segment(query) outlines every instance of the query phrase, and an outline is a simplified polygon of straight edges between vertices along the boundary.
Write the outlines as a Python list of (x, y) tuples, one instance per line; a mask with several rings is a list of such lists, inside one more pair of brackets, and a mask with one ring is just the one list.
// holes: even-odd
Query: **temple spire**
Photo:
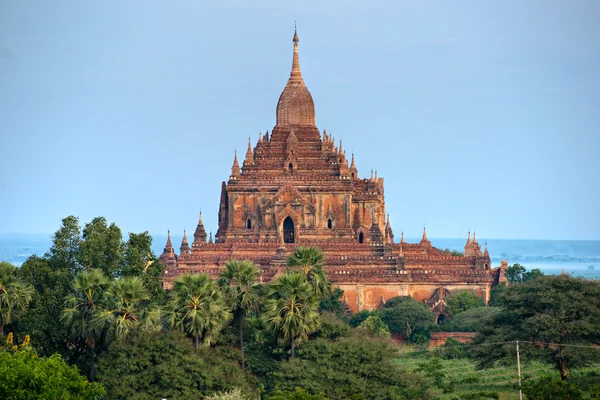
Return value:
[(248, 163), (253, 163), (253, 153), (252, 149), (251, 140), (249, 136), (248, 144), (248, 148), (247, 150), (245, 162)]
[(401, 243), (405, 243), (404, 238), (404, 233), (402, 229), (401, 236)]
[(356, 167), (354, 159), (354, 153), (352, 153), (351, 161), (351, 165), (350, 168), (352, 169), (356, 169)]
[(189, 245), (186, 233), (186, 231), (184, 228), (184, 232), (182, 242), (180, 248), (180, 256), (185, 254), (189, 254)]
[(340, 138), (339, 152), (340, 156), (343, 152), (342, 141)]
[(422, 241), (428, 241), (426, 229), (426, 227), (424, 227), (423, 235), (422, 237)]
[(209, 242), (207, 243), (212, 244), (213, 244), (213, 239), (212, 232), (210, 232), (209, 238)]
[(470, 229), (468, 232), (468, 237), (466, 245), (468, 245), (471, 241)]
[(293, 40), (294, 45), (293, 58), (292, 71), (291, 69), (290, 80), (293, 81), (302, 81), (302, 76), (300, 68), (298, 52), (298, 45), (299, 41), (296, 26), (295, 29)]
[(484, 257), (489, 258), (489, 256), (488, 245), (486, 241), (485, 246)]
[(472, 243), (477, 244), (476, 234), (474, 230)]
[(206, 244), (206, 239), (207, 237), (204, 226), (203, 221), (202, 211), (200, 211), (199, 219), (196, 230), (195, 230), (194, 234), (194, 238), (193, 247), (201, 246), (202, 245)]
[(231, 170), (231, 175), (236, 177), (240, 175), (240, 169), (237, 156), (237, 150), (236, 150), (234, 155), (234, 159), (233, 164)]

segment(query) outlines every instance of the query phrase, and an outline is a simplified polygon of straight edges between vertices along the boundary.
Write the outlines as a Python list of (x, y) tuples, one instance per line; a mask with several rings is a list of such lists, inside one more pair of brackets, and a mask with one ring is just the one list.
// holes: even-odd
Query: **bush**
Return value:
[(200, 398), (220, 392), (225, 392), (240, 389), (243, 395), (255, 395), (256, 378), (241, 370), (239, 363), (239, 350), (231, 347), (216, 347), (194, 350), (192, 342), (181, 332), (167, 331), (169, 332), (139, 332), (123, 340), (113, 343), (98, 362), (97, 379), (105, 385), (110, 398), (144, 399), (153, 398)]
[(523, 392), (526, 396), (528, 400), (546, 400), (550, 399), (555, 400), (577, 400), (582, 399), (582, 391), (576, 386), (567, 381), (562, 380), (551, 376), (545, 376), (535, 380), (529, 381), (525, 381), (523, 385)]
[(265, 400), (329, 400), (321, 394), (313, 395), (308, 393), (306, 390), (296, 387), (293, 392), (287, 391), (276, 390), (270, 395), (265, 396)]
[(476, 308), (484, 306), (484, 302), (479, 296), (472, 292), (467, 290), (460, 290), (459, 292), (453, 293), (447, 298), (446, 303), (447, 303), (445, 308), (448, 314), (452, 317), (460, 313)]
[(100, 384), (88, 382), (86, 378), (80, 375), (76, 367), (67, 365), (60, 355), (56, 354), (48, 358), (37, 357), (33, 352), (26, 350), (12, 353), (0, 349), (0, 397), (5, 400), (30, 399), (53, 399), (76, 400), (100, 399), (104, 396), (105, 390)]
[(315, 337), (321, 337), (325, 338), (334, 339), (340, 337), (347, 337), (350, 331), (350, 327), (339, 318), (336, 314), (330, 312), (326, 312), (321, 315), (321, 325), (317, 331), (312, 335)]
[(478, 307), (459, 313), (452, 318), (444, 321), (439, 327), (439, 331), (450, 332), (480, 332), (487, 326), (493, 322), (495, 317), (501, 312), (502, 308), (500, 307)]
[(365, 320), (370, 316), (374, 315), (378, 315), (376, 311), (364, 310), (362, 310), (358, 312), (351, 315), (348, 319), (348, 324), (352, 327), (357, 327)]
[(313, 395), (321, 394), (330, 399), (391, 399), (426, 399), (430, 398), (425, 381), (420, 376), (410, 375), (393, 362), (394, 351), (387, 342), (374, 340), (356, 331), (353, 336), (332, 341), (325, 339), (315, 339), (304, 344), (298, 350), (298, 358), (282, 362), (279, 369), (272, 374), (271, 389), (292, 392), (298, 387)]
[(357, 329), (361, 329), (367, 331), (371, 336), (386, 339), (390, 339), (391, 335), (387, 326), (378, 316), (370, 316), (360, 324)]
[(380, 313), (381, 318), (388, 326), (390, 331), (402, 333), (411, 343), (417, 343), (429, 340), (428, 335), (434, 323), (434, 316), (428, 306), (411, 298), (393, 298), (395, 303), (392, 307), (384, 307)]

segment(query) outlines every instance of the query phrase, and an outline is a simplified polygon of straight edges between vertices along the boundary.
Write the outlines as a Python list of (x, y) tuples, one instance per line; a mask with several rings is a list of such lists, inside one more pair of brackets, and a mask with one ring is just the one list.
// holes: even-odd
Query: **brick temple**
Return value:
[(226, 261), (233, 259), (248, 259), (260, 266), (263, 282), (267, 282), (285, 270), (285, 258), (298, 246), (316, 246), (325, 253), (325, 269), (331, 282), (344, 290), (344, 302), (350, 310), (374, 309), (393, 296), (408, 295), (425, 302), (439, 315), (443, 315), (444, 298), (453, 291), (464, 289), (472, 290), (487, 301), (492, 287), (504, 278), (505, 261), (500, 267), (492, 268), (487, 246), (483, 252), (475, 234), (468, 236), (464, 249), (464, 256), (453, 256), (432, 246), (425, 229), (419, 243), (406, 243), (402, 234), (399, 241), (395, 241), (390, 219), (386, 212), (384, 196), (384, 179), (371, 172), (367, 178), (360, 177), (352, 155), (349, 161), (340, 141), (338, 147), (325, 130), (321, 131), (316, 127), (314, 102), (301, 74), (298, 51), (298, 36), (296, 31), (293, 38), (293, 57), (291, 75), (277, 103), (275, 128), (261, 136), (253, 148), (250, 141), (241, 167), (236, 152), (228, 181), (222, 183), (216, 238), (207, 237), (201, 214), (190, 246), (185, 231), (179, 254), (175, 254), (170, 235), (160, 261), (166, 265), (164, 283), (168, 288), (177, 275), (204, 272), (214, 277), (220, 273)]

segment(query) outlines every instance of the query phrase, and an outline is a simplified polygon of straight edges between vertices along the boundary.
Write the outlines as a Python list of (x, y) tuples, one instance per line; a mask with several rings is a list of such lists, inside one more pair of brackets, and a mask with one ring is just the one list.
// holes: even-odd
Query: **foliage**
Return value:
[(461, 252), (456, 250), (452, 250), (448, 248), (446, 248), (442, 251), (447, 255), (456, 256), (464, 256), (464, 252)]
[(291, 357), (295, 356), (295, 345), (307, 339), (308, 335), (316, 331), (320, 325), (320, 316), (318, 312), (318, 299), (312, 285), (306, 279), (304, 274), (297, 272), (287, 272), (268, 286), (268, 299), (265, 306), (265, 319), (267, 324), (272, 330), (276, 331), (282, 343), (291, 343)]
[(409, 296), (397, 296), (389, 298), (383, 305), (383, 308), (393, 308), (407, 301), (413, 301), (414, 299)]
[(76, 339), (83, 340), (89, 349), (90, 365), (90, 370), (89, 377), (93, 383), (95, 376), (95, 353), (97, 342), (101, 340), (103, 335), (103, 329), (96, 324), (92, 322), (99, 311), (103, 297), (104, 291), (109, 282), (102, 272), (96, 269), (91, 269), (87, 271), (80, 271), (75, 278), (73, 289), (73, 293), (65, 298), (65, 307), (62, 314), (61, 321), (65, 323), (70, 329), (71, 335)]
[(91, 222), (86, 224), (83, 230), (83, 239), (81, 243), (79, 258), (81, 264), (86, 268), (99, 268), (108, 278), (115, 278), (121, 275), (124, 252), (121, 230), (113, 223), (108, 226), (105, 217), (96, 217)]
[(182, 275), (175, 280), (166, 309), (167, 322), (170, 328), (184, 331), (194, 338), (195, 347), (198, 349), (200, 338), (204, 346), (209, 346), (214, 343), (221, 331), (229, 322), (233, 318), (225, 296), (218, 286), (215, 281), (211, 280), (207, 274), (197, 274), (195, 275)]
[(521, 283), (536, 279), (545, 275), (538, 269), (534, 269), (529, 272), (527, 272), (525, 267), (518, 263), (516, 263), (506, 269), (505, 275), (509, 283)]
[(139, 277), (132, 277), (111, 281), (103, 296), (99, 309), (94, 315), (91, 324), (100, 332), (106, 332), (107, 340), (117, 339), (121, 339), (134, 330), (155, 330), (160, 329), (161, 323), (161, 313), (159, 307), (150, 307), (149, 303), (150, 297), (142, 281)]
[(434, 354), (441, 359), (446, 360), (465, 358), (468, 356), (464, 345), (453, 338), (449, 337), (444, 344), (435, 348)]
[(21, 317), (27, 311), (30, 302), (34, 294), (34, 288), (28, 284), (19, 279), (17, 275), (17, 267), (5, 261), (0, 261), (0, 338), (4, 336), (4, 326), (9, 325)]
[(576, 386), (570, 382), (555, 378), (547, 375), (535, 380), (528, 380), (523, 383), (523, 392), (528, 400), (546, 400), (550, 399), (559, 400), (577, 400), (582, 399), (582, 391)]
[(225, 268), (220, 275), (218, 281), (218, 285), (223, 291), (233, 312), (239, 328), (239, 336), (241, 355), (242, 368), (245, 368), (244, 353), (244, 335), (243, 330), (245, 317), (250, 312), (258, 310), (260, 303), (260, 299), (261, 285), (258, 280), (260, 273), (259, 268), (250, 261), (243, 261), (231, 260), (226, 263)]
[(0, 350), (0, 397), (7, 400), (34, 399), (45, 399), (52, 400), (56, 399), (73, 400), (79, 399), (83, 400), (103, 398), (105, 391), (101, 385), (94, 383), (90, 383), (80, 374), (75, 366), (68, 366), (58, 353), (48, 358), (38, 357), (32, 351), (17, 351), (12, 353)]
[(392, 307), (385, 307), (381, 310), (380, 314), (382, 321), (388, 325), (390, 332), (400, 332), (410, 340), (412, 334), (428, 334), (434, 323), (434, 315), (427, 306), (423, 303), (410, 298), (399, 302)]
[(362, 329), (367, 331), (371, 336), (386, 339), (390, 339), (391, 335), (389, 331), (388, 326), (383, 322), (379, 316), (370, 316), (358, 326), (358, 329)]
[(296, 387), (294, 391), (286, 391), (276, 390), (269, 395), (265, 396), (265, 400), (329, 400), (321, 394), (314, 395), (307, 392), (306, 390)]
[(320, 301), (319, 308), (321, 312), (332, 312), (336, 314), (339, 318), (343, 318), (346, 314), (347, 310), (345, 309), (343, 304), (340, 300), (344, 295), (343, 290), (335, 286), (329, 298), (324, 299)]
[(323, 268), (323, 264), (324, 256), (321, 250), (315, 247), (310, 247), (306, 248), (302, 247), (297, 247), (291, 256), (287, 256), (286, 263), (288, 269), (293, 271), (300, 270), (304, 275), (307, 281), (313, 286), (314, 292), (318, 299), (322, 300), (330, 298), (332, 290), (331, 284), (327, 278)]
[(348, 324), (352, 327), (357, 327), (365, 320), (370, 316), (377, 315), (379, 315), (377, 311), (366, 310), (362, 310), (350, 315), (348, 318)]
[(453, 318), (445, 320), (439, 327), (440, 331), (453, 332), (479, 332), (492, 323), (494, 319), (503, 309), (499, 307), (477, 307), (456, 314)]
[[(499, 301), (503, 308), (490, 325), (475, 339), (475, 343), (483, 345), (474, 348), (472, 353), (479, 361), (481, 366), (487, 366), (498, 360), (514, 361), (515, 346), (514, 341), (523, 341), (522, 352), (523, 358), (532, 358), (551, 362), (560, 373), (562, 378), (566, 379), (571, 368), (578, 365), (585, 365), (600, 358), (600, 351), (577, 346), (592, 346), (600, 341), (600, 282), (565, 276), (545, 276), (519, 284), (509, 286), (500, 296)], [(491, 345), (491, 343), (506, 342), (513, 342), (506, 345)], [(567, 347), (562, 345), (577, 345)]]
[(39, 257), (34, 255), (29, 257), (21, 267), (19, 273), (21, 279), (32, 286), (35, 290), (27, 312), (15, 325), (15, 331), (25, 334), (30, 334), (36, 350), (40, 355), (49, 356), (57, 352), (62, 353), (64, 357), (68, 351), (64, 345), (65, 339), (68, 335), (67, 326), (56, 322), (60, 320), (64, 306), (64, 298), (72, 289), (72, 280), (71, 273), (65, 268), (57, 268), (56, 263), (50, 263), (48, 259)]
[(472, 292), (467, 290), (460, 290), (460, 291), (453, 293), (447, 298), (446, 303), (447, 303), (445, 308), (448, 314), (452, 317), (462, 312), (468, 311), (468, 310), (484, 306), (484, 302), (479, 296)]
[(219, 392), (204, 398), (206, 400), (252, 400), (249, 396), (244, 395), (240, 388), (236, 388), (231, 391), (227, 392)]
[(321, 339), (311, 340), (298, 349), (298, 358), (283, 362), (278, 370), (274, 372), (269, 383), (276, 390), (292, 392), (297, 387), (303, 389), (313, 395), (322, 394), (329, 399), (430, 399), (425, 382), (418, 376), (410, 375), (398, 367), (392, 360), (394, 352), (386, 342), (373, 340), (357, 332), (354, 336), (335, 340)]
[(53, 264), (55, 270), (60, 269), (64, 269), (68, 271), (73, 278), (82, 268), (79, 262), (79, 258), (81, 247), (81, 231), (78, 218), (74, 216), (68, 216), (62, 220), (62, 225), (55, 233), (52, 238), (52, 245), (48, 254), (50, 263)]
[(112, 343), (107, 351), (100, 358), (98, 364), (98, 381), (105, 385), (109, 398), (129, 399), (131, 400), (171, 398), (176, 399), (195, 399), (221, 392), (239, 389), (246, 396), (254, 394), (256, 385), (255, 378), (241, 370), (237, 362), (238, 356), (236, 349), (225, 347), (213, 347), (196, 350), (183, 333), (175, 331), (157, 332), (148, 332), (138, 331), (124, 339)]
[(146, 231), (139, 234), (129, 233), (129, 239), (124, 245), (124, 264), (122, 270), (122, 277), (131, 277), (136, 276), (141, 277), (153, 303), (162, 305), (166, 297), (166, 293), (162, 284), (162, 278), (164, 273), (165, 267), (156, 257), (151, 249), (152, 241), (151, 235)]
[(321, 323), (319, 328), (314, 334), (315, 337), (321, 337), (331, 339), (335, 339), (341, 337), (345, 337), (349, 335), (350, 331), (350, 327), (339, 318), (336, 314), (329, 312), (325, 312), (321, 314)]

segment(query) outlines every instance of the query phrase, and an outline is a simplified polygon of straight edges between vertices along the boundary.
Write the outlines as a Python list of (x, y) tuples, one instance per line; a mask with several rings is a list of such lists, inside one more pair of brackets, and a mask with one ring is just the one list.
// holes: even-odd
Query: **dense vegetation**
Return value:
[[(594, 383), (600, 352), (592, 347), (600, 342), (600, 283), (566, 276), (547, 277), (516, 264), (508, 269), (509, 286), (502, 285), (493, 290), (490, 308), (474, 293), (460, 290), (446, 298), (445, 319), (440, 325), (428, 306), (409, 297), (392, 297), (377, 310), (348, 314), (340, 300), (344, 292), (331, 286), (323, 269), (323, 255), (317, 248), (298, 248), (288, 257), (286, 272), (268, 284), (260, 284), (258, 267), (248, 261), (230, 260), (215, 281), (204, 274), (179, 276), (167, 293), (160, 284), (164, 269), (151, 250), (152, 237), (147, 233), (131, 233), (125, 241), (119, 228), (99, 216), (81, 228), (77, 217), (66, 217), (53, 237), (52, 247), (44, 257), (31, 256), (20, 269), (0, 262), (0, 398), (107, 398), (111, 399), (180, 398), (301, 400), (354, 399), (502, 399), (515, 394), (515, 342), (520, 340), (524, 391), (528, 398), (597, 398), (598, 387)], [(474, 342), (466, 346), (451, 339), (441, 348), (425, 350), (432, 331), (480, 332)], [(390, 337), (409, 342), (399, 347)]]

